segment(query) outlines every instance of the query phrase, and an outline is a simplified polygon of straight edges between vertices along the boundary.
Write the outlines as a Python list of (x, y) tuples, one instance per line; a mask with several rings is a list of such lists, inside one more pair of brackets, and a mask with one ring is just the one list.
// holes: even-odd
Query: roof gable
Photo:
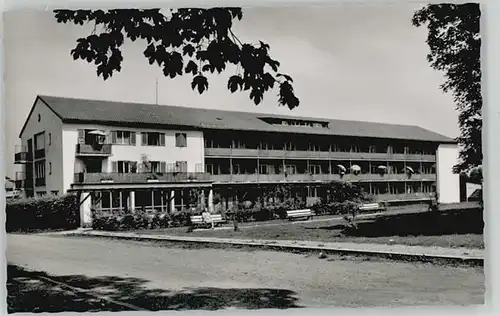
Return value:
[(57, 116), (61, 119), (62, 119), (61, 115), (52, 109), (50, 105), (46, 102), (39, 96), (37, 96), (31, 108), (20, 132), (18, 137), (21, 138), (25, 130), (27, 125), (30, 120), (33, 113), (36, 107), (39, 102), (37, 101), (40, 101), (46, 106)]

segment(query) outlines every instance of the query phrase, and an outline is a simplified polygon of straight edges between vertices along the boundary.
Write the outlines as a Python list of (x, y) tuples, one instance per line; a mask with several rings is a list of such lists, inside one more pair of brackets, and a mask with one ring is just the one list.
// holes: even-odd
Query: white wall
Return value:
[[(63, 129), (64, 184), (65, 190), (69, 189), (73, 181), (75, 170), (84, 163), (75, 157), (75, 149), (78, 142), (78, 129), (97, 129), (102, 130), (109, 134), (111, 130), (130, 131), (136, 133), (136, 145), (112, 145), (111, 151), (112, 155), (108, 159), (103, 159), (102, 172), (112, 172), (112, 161), (135, 161), (140, 162), (142, 154), (146, 154), (151, 161), (165, 161), (168, 165), (177, 161), (187, 161), (188, 167), (188, 172), (201, 171), (196, 169), (196, 165), (202, 165), (204, 169), (204, 143), (203, 132), (199, 131), (188, 131), (166, 130), (134, 128), (104, 126), (100, 125), (64, 124)], [(165, 133), (165, 146), (141, 146), (141, 132), (158, 132)], [(175, 147), (175, 133), (180, 132), (187, 134), (187, 147)]]
[(437, 184), (437, 191), (438, 189), (440, 203), (456, 203), (460, 202), (460, 180), (458, 174), (454, 174), (452, 168), (458, 161), (459, 149), (456, 144), (442, 144), (438, 147), (436, 160)]
[[(45, 131), (45, 159), (46, 183), (45, 187), (35, 187), (35, 193), (37, 192), (46, 191), (48, 195), (52, 191), (59, 191), (59, 194), (63, 194), (65, 190), (63, 186), (62, 141), (62, 122), (56, 114), (50, 110), (42, 101), (37, 101), (33, 111), (28, 121), (21, 137), (22, 145), (27, 148), (27, 140), (32, 138), (34, 147), (34, 135)], [(51, 141), (49, 144), (49, 132), (51, 135)], [(38, 115), (40, 115), (40, 122), (38, 122)], [(35, 178), (35, 172), (33, 169), (33, 175)], [(25, 172), (25, 167), (22, 168)], [(52, 166), (50, 171), (50, 165)]]

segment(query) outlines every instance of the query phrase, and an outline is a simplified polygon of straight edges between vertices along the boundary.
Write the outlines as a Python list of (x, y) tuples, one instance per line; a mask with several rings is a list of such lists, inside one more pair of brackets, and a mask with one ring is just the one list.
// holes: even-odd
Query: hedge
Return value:
[(7, 201), (6, 206), (6, 232), (22, 231), (26, 232), (44, 230), (51, 230), (74, 229), (78, 227), (80, 222), (79, 207), (79, 198), (75, 195), (66, 195), (62, 196), (47, 196), (30, 198)]
[(191, 211), (187, 210), (178, 212), (174, 212), (170, 214), (164, 213), (157, 213), (152, 216), (148, 216), (147, 213), (141, 210), (137, 210), (132, 213), (127, 213), (124, 211), (118, 211), (110, 212), (98, 210), (91, 210), (92, 214), (92, 228), (96, 230), (117, 231), (125, 230), (142, 229), (168, 228), (171, 227), (184, 227), (190, 225), (190, 216), (197, 214), (197, 211)]

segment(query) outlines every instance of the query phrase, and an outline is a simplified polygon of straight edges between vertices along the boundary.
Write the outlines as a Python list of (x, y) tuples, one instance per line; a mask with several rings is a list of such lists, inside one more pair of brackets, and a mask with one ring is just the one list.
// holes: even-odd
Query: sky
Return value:
[(6, 176), (13, 176), (17, 166), (13, 165), (14, 147), (20, 143), (18, 136), (37, 94), (71, 97), (147, 103), (156, 103), (156, 82), (158, 78), (158, 103), (181, 106), (364, 121), (417, 125), (449, 137), (458, 137), (457, 113), (451, 95), (441, 93), (439, 87), (444, 81), (443, 74), (431, 68), (426, 59), (428, 48), (426, 43), (427, 31), (426, 27), (416, 28), (411, 23), (411, 16), (421, 6), (414, 3), (360, 5), (349, 4), (315, 7), (245, 8), (242, 21), (235, 22), (234, 31), (242, 41), (255, 43), (261, 40), (269, 44), (271, 56), (281, 62), (281, 71), (293, 76), (295, 91), (301, 102), (299, 107), (293, 110), (278, 105), (276, 91), (269, 91), (264, 97), (264, 102), (257, 106), (250, 100), (246, 92), (231, 94), (227, 87), (227, 80), (233, 73), (229, 72), (209, 77), (209, 91), (201, 95), (191, 89), (189, 77), (165, 78), (157, 65), (150, 65), (142, 53), (146, 46), (144, 42), (127, 43), (123, 48), (124, 58), (121, 71), (105, 82), (96, 76), (95, 65), (75, 60), (69, 55), (78, 38), (90, 34), (92, 27), (57, 24), (51, 11), (13, 11), (4, 14), (5, 84), (5, 150)]

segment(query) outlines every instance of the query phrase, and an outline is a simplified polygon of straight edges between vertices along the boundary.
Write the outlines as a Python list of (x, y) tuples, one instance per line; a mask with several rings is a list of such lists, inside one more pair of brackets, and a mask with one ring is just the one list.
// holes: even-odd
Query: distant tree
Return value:
[(444, 72), (446, 79), (445, 83), (440, 86), (445, 93), (451, 92), (459, 112), (459, 120), (460, 136), (456, 139), (461, 147), (458, 164), (454, 168), (454, 172), (458, 173), (462, 172), (467, 173), (472, 169), (482, 164), (482, 107), (481, 84), (480, 51), (481, 44), (480, 29), (480, 5), (476, 3), (469, 3), (465, 4), (430, 4), (417, 11), (413, 16), (412, 23), (416, 26), (426, 25), (429, 31), (427, 41), (430, 51), (427, 58), (433, 68)]
[(482, 186), (483, 180), (482, 166), (480, 166), (478, 167), (472, 168), (467, 176), (467, 178), (468, 182), (476, 184), (481, 184)]
[(93, 31), (86, 37), (77, 39), (76, 47), (71, 52), (72, 58), (94, 63), (97, 67), (97, 74), (105, 80), (121, 70), (123, 58), (121, 49), (126, 38), (132, 41), (140, 39), (145, 41), (144, 55), (151, 64), (157, 63), (163, 70), (164, 76), (172, 78), (189, 74), (193, 77), (191, 87), (201, 94), (209, 88), (207, 73), (222, 73), (230, 63), (235, 66), (236, 73), (229, 77), (227, 88), (233, 93), (239, 90), (249, 91), (249, 96), (257, 106), (262, 100), (265, 92), (278, 86), (278, 103), (291, 109), (299, 106), (299, 99), (295, 96), (291, 76), (279, 72), (280, 63), (269, 56), (269, 45), (259, 40), (258, 44), (243, 43), (232, 31), (233, 20), (241, 20), (243, 16), (242, 8), (218, 8), (202, 9), (190, 8), (165, 10), (155, 9), (90, 10), (54, 10), (57, 23), (72, 23), (76, 25), (94, 24)]
[(141, 172), (146, 173), (151, 172), (151, 163), (147, 154), (141, 154), (140, 162), (139, 167), (139, 172)]

